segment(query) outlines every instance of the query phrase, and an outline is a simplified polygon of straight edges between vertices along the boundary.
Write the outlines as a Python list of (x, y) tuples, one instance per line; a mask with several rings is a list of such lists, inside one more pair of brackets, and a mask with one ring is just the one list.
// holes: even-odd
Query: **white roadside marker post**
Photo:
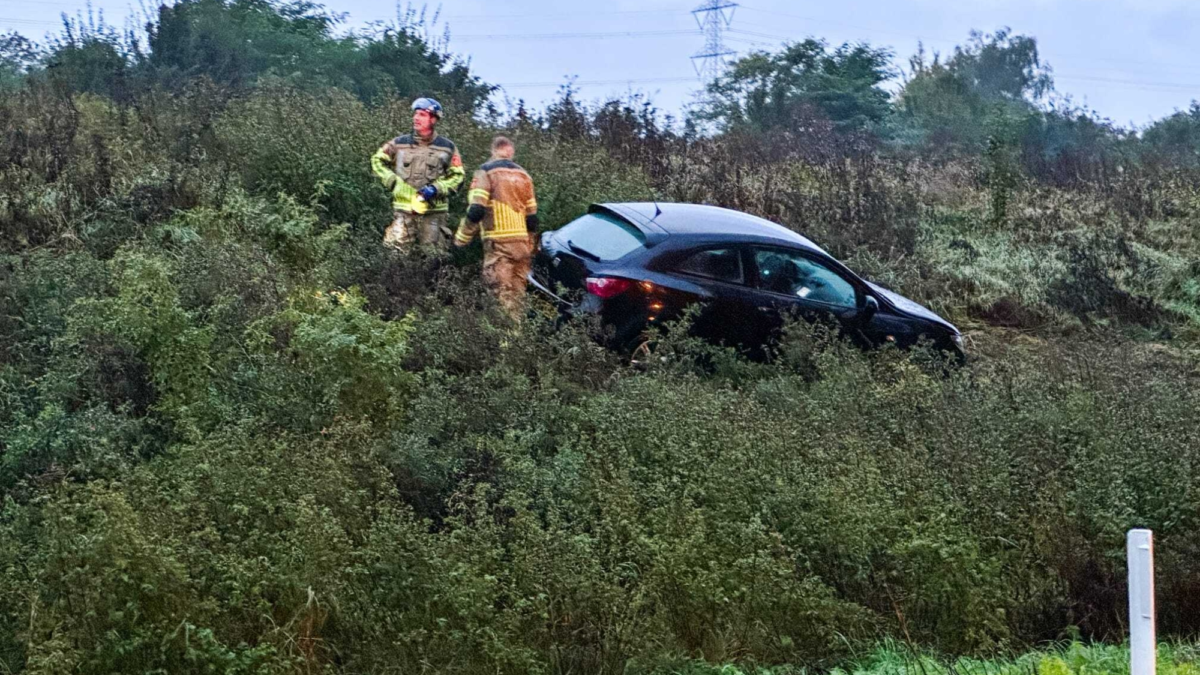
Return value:
[(1153, 539), (1151, 530), (1134, 528), (1127, 533), (1127, 540), (1131, 675), (1156, 675), (1156, 644), (1154, 594)]

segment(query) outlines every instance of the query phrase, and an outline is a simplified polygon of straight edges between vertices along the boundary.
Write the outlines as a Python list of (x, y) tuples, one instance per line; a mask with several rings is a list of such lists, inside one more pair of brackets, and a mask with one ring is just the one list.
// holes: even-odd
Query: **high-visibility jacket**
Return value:
[(470, 204), (466, 218), (461, 223), (456, 234), (456, 243), (463, 245), (469, 243), (478, 233), (486, 240), (525, 238), (537, 228), (537, 203), (532, 179), (524, 169), (511, 160), (493, 158), (483, 165), (474, 174), (468, 195)]
[[(465, 176), (461, 158), (453, 142), (446, 138), (435, 134), (431, 139), (423, 139), (412, 134), (406, 134), (387, 142), (371, 157), (372, 170), (392, 192), (394, 210), (408, 213), (447, 212), (449, 196), (463, 183)], [(431, 184), (438, 188), (437, 196), (426, 203), (418, 203), (417, 190)]]

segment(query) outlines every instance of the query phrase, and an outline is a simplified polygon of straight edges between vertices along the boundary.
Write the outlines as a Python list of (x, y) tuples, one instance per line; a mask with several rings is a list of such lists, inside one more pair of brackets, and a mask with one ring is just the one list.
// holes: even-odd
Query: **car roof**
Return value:
[(740, 239), (798, 245), (823, 253), (822, 249), (809, 239), (782, 226), (762, 218), (738, 211), (710, 205), (662, 202), (626, 202), (593, 204), (588, 212), (606, 212), (627, 221), (650, 235), (692, 238), (698, 241), (718, 241)]

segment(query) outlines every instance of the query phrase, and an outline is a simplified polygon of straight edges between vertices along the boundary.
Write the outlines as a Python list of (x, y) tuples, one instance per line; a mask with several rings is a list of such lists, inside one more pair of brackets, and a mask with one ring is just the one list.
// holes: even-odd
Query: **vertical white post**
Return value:
[(1131, 668), (1131, 675), (1156, 675), (1156, 637), (1155, 626), (1153, 548), (1152, 531), (1145, 529), (1132, 529), (1127, 535)]

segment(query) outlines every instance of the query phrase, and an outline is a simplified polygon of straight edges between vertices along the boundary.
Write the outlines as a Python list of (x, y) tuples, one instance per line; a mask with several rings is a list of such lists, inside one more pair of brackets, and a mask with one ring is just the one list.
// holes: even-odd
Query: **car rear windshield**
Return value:
[(559, 241), (574, 248), (585, 255), (590, 254), (602, 261), (616, 260), (643, 246), (646, 240), (645, 235), (634, 226), (617, 218), (602, 213), (591, 213), (578, 218), (557, 231), (555, 238)]

